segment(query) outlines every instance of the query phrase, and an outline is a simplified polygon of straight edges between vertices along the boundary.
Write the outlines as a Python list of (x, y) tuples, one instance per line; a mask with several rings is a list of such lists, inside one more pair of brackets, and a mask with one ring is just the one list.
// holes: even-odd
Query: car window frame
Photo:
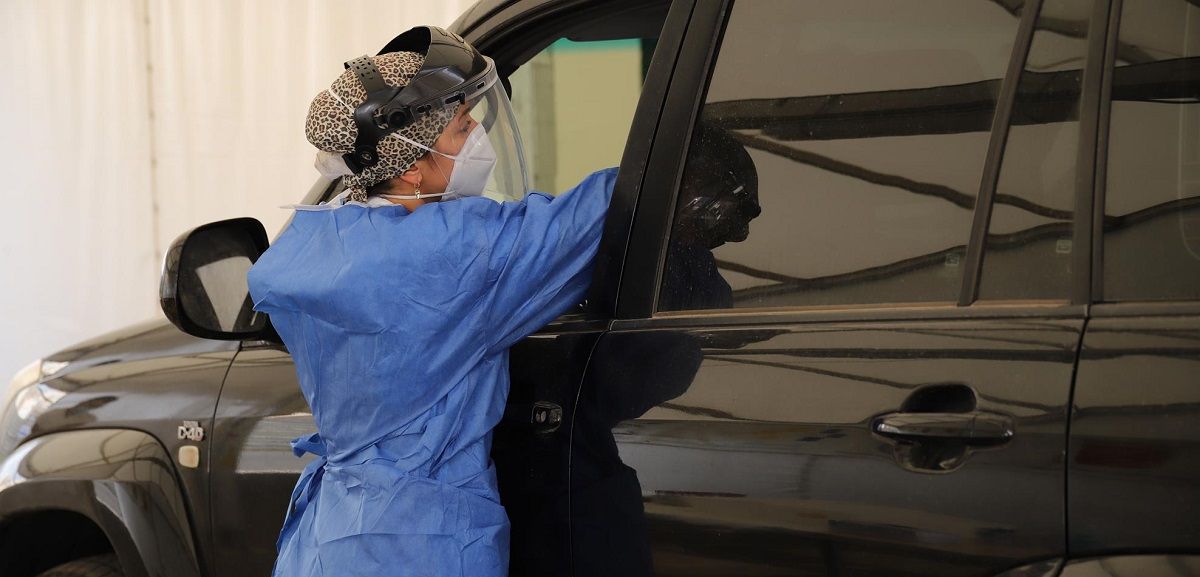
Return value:
[(1101, 160), (1101, 150), (1107, 155), (1106, 136), (1101, 137), (1101, 131), (1107, 132), (1107, 113), (1104, 109), (1103, 93), (1106, 82), (1111, 89), (1110, 54), (1115, 55), (1117, 24), (1121, 0), (1095, 0), (1090, 25), (1095, 33), (1089, 33), (1087, 59), (1081, 84), (1079, 158), (1076, 176), (1076, 198), (1073, 246), (1088, 249), (1076, 252), (1073, 264), (1075, 268), (1071, 281), (1073, 303), (1090, 304), (1097, 295), (1096, 286), (1101, 280), (1096, 260), (1103, 254), (1096, 248), (1102, 241), (1102, 235), (1097, 233), (1095, 227), (1098, 222), (1102, 224), (1104, 207), (1102, 190), (1106, 176), (1107, 159)]
[(625, 267), (628, 278), (622, 283), (616, 317), (619, 326), (637, 327), (717, 325), (807, 321), (982, 317), (1079, 317), (1091, 301), (1095, 235), (1092, 231), (1100, 115), (1100, 92), (1104, 63), (1103, 52), (1110, 38), (1111, 0), (1094, 0), (1089, 25), (1088, 47), (1081, 86), (1079, 156), (1076, 169), (1073, 246), (1088, 248), (1073, 252), (1070, 299), (1063, 301), (978, 300), (978, 292), (986, 237), (1018, 83), (1033, 39), (1035, 23), (1042, 7), (1042, 0), (1030, 0), (1022, 16), (998, 97), (983, 175), (968, 240), (966, 266), (957, 302), (880, 304), (673, 311), (658, 311), (658, 298), (678, 192), (695, 122), (701, 110), (726, 25), (735, 0), (700, 2), (692, 16), (678, 64), (668, 92), (651, 161), (632, 236)]

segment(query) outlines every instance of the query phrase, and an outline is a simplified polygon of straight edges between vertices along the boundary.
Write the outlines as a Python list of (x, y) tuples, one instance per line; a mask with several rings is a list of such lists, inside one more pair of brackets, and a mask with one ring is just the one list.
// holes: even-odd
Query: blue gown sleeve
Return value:
[(506, 349), (543, 326), (582, 300), (589, 286), (593, 260), (598, 247), (617, 172), (616, 167), (593, 173), (572, 189), (556, 197), (534, 192), (518, 202), (504, 204), (495, 235), (490, 266), (494, 279), (491, 289), (490, 326), (495, 331), (489, 353)]

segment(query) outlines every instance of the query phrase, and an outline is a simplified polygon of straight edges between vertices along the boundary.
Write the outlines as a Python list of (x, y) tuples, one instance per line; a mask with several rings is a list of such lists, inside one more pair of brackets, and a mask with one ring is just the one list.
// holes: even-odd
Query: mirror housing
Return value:
[(269, 245), (265, 229), (258, 220), (251, 218), (237, 218), (202, 225), (182, 234), (172, 243), (165, 256), (160, 285), (160, 305), (167, 318), (182, 331), (197, 337), (220, 340), (235, 340), (271, 338), (274, 332), (266, 315), (253, 310), (246, 273)]

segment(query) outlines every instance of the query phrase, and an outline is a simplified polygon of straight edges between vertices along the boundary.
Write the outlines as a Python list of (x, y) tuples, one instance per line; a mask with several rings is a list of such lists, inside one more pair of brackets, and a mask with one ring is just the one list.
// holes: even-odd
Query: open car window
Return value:
[(669, 6), (668, 2), (657, 2), (626, 9), (567, 29), (543, 40), (542, 47), (508, 77), (512, 89), (511, 100), (525, 147), (533, 190), (557, 194), (569, 189), (593, 171), (619, 165), (650, 61)]

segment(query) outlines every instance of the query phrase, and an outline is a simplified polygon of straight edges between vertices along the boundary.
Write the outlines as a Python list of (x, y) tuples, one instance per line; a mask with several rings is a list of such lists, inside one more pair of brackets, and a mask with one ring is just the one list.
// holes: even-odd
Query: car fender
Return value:
[(0, 527), (18, 517), (43, 511), (69, 511), (84, 515), (104, 532), (128, 577), (163, 575), (186, 577), (199, 576), (198, 559), (185, 501), (169, 454), (155, 438), (141, 431), (125, 429), (87, 429), (49, 434), (29, 440), (0, 462)]

